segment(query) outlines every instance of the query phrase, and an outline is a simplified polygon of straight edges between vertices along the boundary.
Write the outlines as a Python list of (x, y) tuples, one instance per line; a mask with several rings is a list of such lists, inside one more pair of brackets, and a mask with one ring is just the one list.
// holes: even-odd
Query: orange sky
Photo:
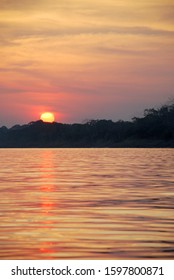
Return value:
[(87, 119), (111, 119), (115, 121), (119, 119), (129, 119), (142, 113), (144, 109), (153, 106), (159, 106), (173, 97), (174, 77), (174, 0), (80, 0), (0, 0), (0, 125), (12, 126), (17, 123), (22, 124), (39, 119), (41, 113), (45, 111), (55, 112), (57, 122), (82, 122)]

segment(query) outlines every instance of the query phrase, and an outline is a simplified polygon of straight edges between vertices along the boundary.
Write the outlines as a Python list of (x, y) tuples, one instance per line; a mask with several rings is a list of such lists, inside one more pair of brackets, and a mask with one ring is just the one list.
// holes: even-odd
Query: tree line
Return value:
[(90, 120), (83, 124), (77, 124), (47, 123), (42, 122), (41, 120), (24, 125), (16, 125), (9, 129), (4, 126), (0, 128), (0, 147), (77, 147), (152, 147), (174, 147), (174, 103), (168, 105), (164, 105), (157, 109), (153, 108), (145, 109), (143, 117), (135, 117), (130, 121), (125, 121), (121, 120), (114, 122), (111, 120)]

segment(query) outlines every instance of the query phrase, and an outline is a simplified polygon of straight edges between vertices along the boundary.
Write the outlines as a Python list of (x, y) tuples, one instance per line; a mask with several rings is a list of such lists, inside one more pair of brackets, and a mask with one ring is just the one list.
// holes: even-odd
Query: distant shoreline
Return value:
[[(24, 146), (26, 145), (20, 146), (0, 146), (0, 149), (96, 149), (105, 149), (103, 148), (110, 149), (122, 149), (126, 148), (130, 149), (135, 148), (139, 149), (144, 148), (151, 149), (156, 148), (154, 149), (170, 148), (170, 149), (174, 148), (174, 141), (165, 142), (159, 141), (141, 141), (136, 140), (129, 143), (128, 142), (128, 141), (120, 143), (109, 145), (98, 145), (90, 146), (84, 145), (86, 146), (75, 145), (69, 146), (71, 145), (53, 146), (38, 146)], [(138, 144), (136, 143), (139, 142)]]
[(23, 125), (16, 125), (8, 129), (8, 128), (4, 126), (0, 127), (0, 148), (174, 148), (174, 104), (169, 105), (165, 105), (158, 109), (151, 108), (144, 111), (144, 116), (141, 118), (134, 117), (131, 121), (124, 121), (120, 120), (116, 122), (109, 120), (91, 120), (83, 124), (76, 123), (72, 124), (66, 124), (54, 122), (52, 123), (44, 122), (40, 120)]

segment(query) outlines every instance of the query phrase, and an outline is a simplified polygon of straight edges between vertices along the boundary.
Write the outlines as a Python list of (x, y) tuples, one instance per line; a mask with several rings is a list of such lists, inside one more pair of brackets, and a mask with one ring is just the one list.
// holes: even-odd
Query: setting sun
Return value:
[(51, 123), (54, 122), (55, 119), (53, 113), (47, 112), (43, 113), (42, 113), (40, 118), (43, 122), (47, 122)]

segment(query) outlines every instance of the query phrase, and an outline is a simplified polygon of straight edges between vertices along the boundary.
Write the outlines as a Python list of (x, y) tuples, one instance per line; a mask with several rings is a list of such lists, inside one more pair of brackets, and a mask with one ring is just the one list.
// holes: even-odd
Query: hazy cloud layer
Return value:
[(73, 0), (41, 0), (37, 1), (29, 0), (0, 0), (0, 53), (1, 57), (0, 76), (0, 126), (4, 124), (11, 125), (20, 119), (22, 123), (38, 118), (41, 111), (48, 110), (54, 111), (63, 122), (81, 121), (87, 118), (109, 118), (114, 120), (131, 118), (135, 114), (147, 107), (164, 103), (173, 93), (174, 55), (173, 51), (174, 39), (174, 26), (173, 17), (174, 5), (173, 1), (153, 0), (139, 1), (131, 0)]

